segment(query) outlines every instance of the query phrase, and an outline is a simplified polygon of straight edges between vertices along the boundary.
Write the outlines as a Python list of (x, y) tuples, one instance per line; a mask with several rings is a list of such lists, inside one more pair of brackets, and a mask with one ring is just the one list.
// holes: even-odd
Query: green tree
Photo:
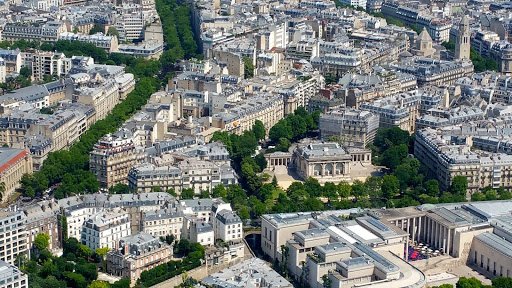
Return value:
[(104, 30), (100, 25), (96, 25), (89, 31), (89, 35), (93, 35), (97, 33), (103, 33), (104, 31)]
[(288, 152), (289, 147), (291, 147), (291, 143), (288, 139), (284, 138), (280, 138), (279, 141), (276, 146), (276, 150), (284, 152)]
[(255, 122), (252, 128), (252, 130), (257, 140), (264, 140), (265, 138), (266, 130), (264, 124), (259, 120), (255, 120)]
[(245, 79), (252, 78), (254, 75), (254, 67), (253, 60), (250, 58), (245, 56), (243, 57), (244, 67), (244, 77)]
[(203, 199), (210, 198), (210, 192), (207, 190), (201, 190), (200, 193), (199, 198)]
[(476, 193), (472, 193), (471, 197), (471, 201), (482, 201), (486, 200), (485, 194), (484, 194), (481, 192), (474, 192)]
[(452, 180), (449, 190), (452, 194), (465, 196), (468, 189), (468, 182), (466, 177), (459, 175), (460, 176), (455, 176)]
[(177, 197), (178, 196), (174, 189), (173, 188), (169, 188), (166, 192), (167, 193), (173, 196), (173, 197)]
[(193, 189), (189, 188), (186, 188), (181, 191), (181, 199), (193, 199), (195, 195), (195, 193)]
[(90, 282), (92, 283), (88, 285), (87, 288), (110, 288), (110, 286), (107, 282), (99, 280), (94, 280), (96, 281)]
[(492, 280), (492, 287), (495, 288), (512, 288), (512, 278), (501, 277), (497, 277)]
[(424, 184), (426, 194), (432, 197), (438, 197), (440, 194), (439, 183), (436, 179), (433, 179), (426, 181)]
[(109, 27), (107, 31), (107, 35), (112, 36), (116, 36), (119, 40), (119, 33), (117, 29), (113, 26)]
[(222, 198), (226, 197), (227, 193), (227, 192), (224, 186), (222, 185), (216, 185), (212, 190), (212, 197), (215, 198)]
[(382, 177), (382, 181), (381, 188), (383, 196), (385, 199), (390, 200), (394, 198), (399, 195), (399, 191), (400, 185), (399, 180), (393, 175), (386, 175)]
[(33, 245), (40, 251), (41, 251), (47, 248), (49, 245), (50, 236), (48, 234), (44, 233), (39, 233), (35, 238)]
[(32, 76), (32, 72), (31, 71), (28, 67), (25, 66), (20, 69), (20, 75), (26, 78), (30, 78)]

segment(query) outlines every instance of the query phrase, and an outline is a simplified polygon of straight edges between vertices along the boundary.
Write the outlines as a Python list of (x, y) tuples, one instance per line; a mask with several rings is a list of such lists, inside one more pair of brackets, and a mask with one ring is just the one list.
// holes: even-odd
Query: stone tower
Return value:
[(470, 38), (469, 23), (469, 19), (467, 15), (464, 15), (459, 25), (459, 29), (458, 34), (456, 38), (455, 49), (455, 59), (459, 60), (462, 59), (469, 59), (470, 57)]

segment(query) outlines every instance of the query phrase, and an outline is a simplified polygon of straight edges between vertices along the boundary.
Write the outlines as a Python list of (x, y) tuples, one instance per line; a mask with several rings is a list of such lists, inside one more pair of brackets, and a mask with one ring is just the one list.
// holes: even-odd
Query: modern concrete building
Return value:
[(0, 211), (0, 237), (3, 241), (0, 245), (0, 261), (6, 262), (10, 264), (15, 264), (15, 261), (18, 255), (26, 255), (28, 250), (27, 241), (28, 233), (25, 226), (26, 220), (25, 214), (22, 211), (18, 210), (14, 207), (7, 210)]
[(11, 264), (7, 263), (3, 261), (0, 261), (0, 287), (11, 288), (29, 288), (28, 281), (28, 276), (22, 272), (19, 268)]

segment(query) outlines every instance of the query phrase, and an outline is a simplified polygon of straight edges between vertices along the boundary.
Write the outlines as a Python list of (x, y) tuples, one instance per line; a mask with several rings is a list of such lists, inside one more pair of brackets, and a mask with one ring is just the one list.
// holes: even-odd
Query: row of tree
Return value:
[(192, 28), (192, 20), (191, 22), (192, 12), (190, 6), (187, 4), (178, 5), (177, 0), (156, 0), (155, 4), (161, 20), (163, 27), (164, 38), (166, 42), (166, 51), (164, 51), (160, 59), (163, 66), (164, 72), (168, 72), (177, 60), (184, 58), (198, 57), (198, 47), (197, 43), (194, 39), (194, 34)]
[[(492, 285), (483, 285), (481, 281), (473, 277), (469, 278), (461, 277), (456, 284), (456, 288), (512, 288), (512, 278), (500, 277), (494, 278), (492, 281)], [(452, 284), (443, 284), (443, 285), (431, 287), (434, 288), (454, 288)]]
[[(61, 41), (51, 44), (45, 44), (40, 45), (22, 40), (12, 45), (21, 48), (39, 48), (43, 50), (63, 52), (70, 55), (83, 55), (93, 57), (97, 62), (112, 65), (125, 65), (127, 73), (133, 73), (138, 81), (133, 91), (128, 95), (124, 101), (117, 105), (108, 116), (92, 125), (88, 131), (81, 136), (79, 141), (71, 146), (69, 150), (63, 150), (49, 153), (48, 157), (45, 161), (41, 170), (30, 175), (24, 175), (21, 184), (25, 197), (32, 197), (42, 194), (49, 186), (60, 184), (54, 193), (56, 198), (62, 198), (74, 193), (93, 193), (99, 191), (99, 184), (92, 173), (88, 171), (89, 153), (97, 141), (106, 134), (114, 132), (128, 119), (146, 103), (150, 96), (160, 88), (161, 80), (156, 77), (162, 70), (162, 65), (170, 65), (170, 62), (150, 60), (146, 60), (119, 53), (112, 53), (107, 56), (104, 50), (91, 44), (74, 41)], [(158, 0), (156, 4), (161, 16), (164, 33), (167, 44), (167, 50), (178, 58), (172, 58), (172, 63), (183, 57), (195, 55), (194, 45), (189, 43), (191, 30), (190, 25), (191, 12), (189, 6), (178, 6), (175, 0)], [(182, 53), (176, 53), (176, 49), (180, 50), (182, 46), (187, 47), (186, 51)], [(174, 35), (175, 30), (180, 30), (179, 34), (181, 38)], [(179, 19), (179, 23), (174, 23), (175, 16)], [(188, 29), (185, 24), (187, 18)]]

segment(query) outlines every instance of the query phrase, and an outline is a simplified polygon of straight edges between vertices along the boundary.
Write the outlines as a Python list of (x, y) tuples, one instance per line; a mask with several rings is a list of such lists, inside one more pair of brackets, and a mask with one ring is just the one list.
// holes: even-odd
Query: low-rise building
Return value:
[(120, 44), (118, 48), (119, 53), (131, 55), (138, 58), (151, 59), (158, 59), (163, 52), (163, 44), (158, 42), (157, 40), (148, 40), (136, 45), (134, 44)]
[(93, 35), (89, 35), (78, 33), (64, 32), (59, 35), (59, 40), (78, 41), (84, 43), (94, 44), (97, 47), (104, 49), (108, 53), (114, 52), (118, 52), (118, 39), (114, 34), (113, 36), (105, 35), (102, 33), (97, 33)]
[(202, 282), (214, 288), (219, 288), (230, 287), (235, 288), (252, 287), (256, 286), (262, 288), (291, 288), (294, 286), (288, 281), (267, 265), (267, 263), (258, 258), (252, 258), (241, 263), (208, 276), (202, 279)]
[(172, 247), (160, 241), (159, 238), (143, 232), (124, 237), (116, 241), (116, 247), (106, 254), (107, 272), (115, 276), (130, 279), (131, 282), (136, 282), (143, 271), (149, 270), (159, 265), (164, 264), (171, 260), (173, 252)]

